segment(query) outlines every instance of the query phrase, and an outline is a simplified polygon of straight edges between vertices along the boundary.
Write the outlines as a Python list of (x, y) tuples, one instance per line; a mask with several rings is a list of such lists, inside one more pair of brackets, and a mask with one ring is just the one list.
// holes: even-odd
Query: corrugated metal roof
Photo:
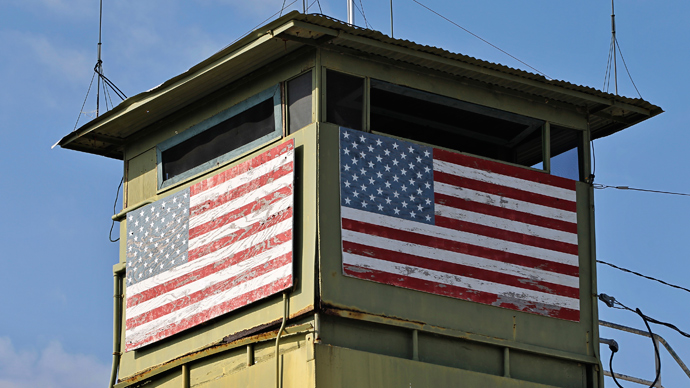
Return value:
[(122, 145), (133, 135), (166, 116), (238, 79), (254, 69), (261, 67), (306, 45), (323, 45), (326, 41), (329, 49), (354, 51), (433, 70), (511, 92), (535, 101), (566, 105), (580, 110), (583, 115), (589, 115), (593, 138), (599, 138), (621, 130), (662, 112), (661, 108), (641, 99), (624, 97), (559, 80), (550, 80), (541, 75), (451, 52), (440, 48), (422, 45), (406, 40), (391, 38), (378, 31), (355, 27), (323, 15), (305, 15), (294, 11), (258, 29), (183, 73), (150, 90), (127, 99), (111, 110), (64, 137), (57, 143), (62, 147), (122, 159)]

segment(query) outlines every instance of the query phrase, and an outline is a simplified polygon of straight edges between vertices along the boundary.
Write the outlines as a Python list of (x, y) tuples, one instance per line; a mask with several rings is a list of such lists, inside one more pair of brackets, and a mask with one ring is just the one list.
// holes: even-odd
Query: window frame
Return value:
[[(194, 125), (183, 132), (163, 141), (156, 145), (158, 190), (166, 189), (228, 162), (236, 159), (272, 141), (283, 137), (283, 115), (281, 89), (282, 84), (278, 83), (206, 119)], [(163, 179), (163, 164), (162, 153), (171, 148), (261, 103), (272, 97), (273, 101), (275, 127), (272, 132), (206, 162), (168, 179)]]

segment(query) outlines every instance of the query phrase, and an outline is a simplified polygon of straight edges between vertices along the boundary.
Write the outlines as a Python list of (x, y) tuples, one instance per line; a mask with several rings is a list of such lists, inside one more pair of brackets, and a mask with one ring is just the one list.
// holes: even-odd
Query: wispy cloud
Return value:
[(87, 388), (106, 385), (109, 377), (110, 367), (101, 363), (93, 356), (67, 353), (59, 342), (54, 341), (49, 343), (46, 347), (38, 352), (29, 350), (16, 349), (9, 337), (0, 337), (0, 388)]

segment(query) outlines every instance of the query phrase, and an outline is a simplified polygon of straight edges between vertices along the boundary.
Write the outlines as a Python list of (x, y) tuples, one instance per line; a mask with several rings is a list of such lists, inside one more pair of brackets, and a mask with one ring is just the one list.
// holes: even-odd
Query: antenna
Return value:
[(616, 38), (615, 17), (614, 4), (614, 0), (611, 0), (612, 12), (611, 16), (612, 34), (612, 45), (614, 45), (613, 54), (614, 79), (615, 89), (615, 94), (618, 95), (617, 74), (617, 63), (616, 46), (615, 48), (616, 42)]
[[(100, 75), (103, 74), (102, 67), (101, 49), (102, 47), (102, 18), (103, 2), (104, 1), (100, 0), (99, 19), (99, 37), (97, 49), (97, 63), (94, 70)], [(100, 116), (99, 115), (100, 93), (101, 77), (99, 76), (97, 83), (96, 111), (96, 117)]]
[(393, 0), (390, 0), (390, 14), (391, 32), (391, 38), (393, 38), (394, 37), (393, 32)]

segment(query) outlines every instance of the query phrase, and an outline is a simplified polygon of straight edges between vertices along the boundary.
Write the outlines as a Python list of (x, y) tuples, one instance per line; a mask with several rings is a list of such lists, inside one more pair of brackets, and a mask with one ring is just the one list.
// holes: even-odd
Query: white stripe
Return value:
[(274, 283), (292, 274), (292, 262), (268, 273), (255, 278), (220, 293), (212, 295), (197, 303), (185, 307), (172, 313), (140, 325), (126, 331), (126, 341), (131, 344), (138, 343), (154, 335), (158, 332), (166, 329), (184, 319), (203, 312), (215, 306), (243, 295), (269, 284)]
[(577, 223), (577, 213), (514, 199), (500, 196), (495, 194), (491, 194), (438, 182), (434, 182), (434, 192), (467, 200), (490, 205), (505, 209), (518, 211), (572, 223)]
[(258, 178), (270, 172), (278, 169), (284, 165), (293, 161), (294, 157), (294, 150), (292, 149), (287, 152), (255, 168), (249, 170), (239, 175), (234, 177), (223, 183), (190, 197), (190, 207), (193, 207), (215, 198), (241, 185)]
[(579, 260), (577, 255), (570, 254), (493, 238), (441, 227), (373, 213), (345, 207), (341, 207), (341, 214), (342, 218), (357, 220), (375, 225), (416, 233), (433, 237), (441, 238), (516, 254), (527, 256), (544, 260), (566, 264), (574, 266), (578, 266)]
[[(290, 252), (292, 247), (292, 242), (288, 241), (278, 246), (226, 268), (222, 270), (191, 282), (187, 283), (183, 286), (165, 293), (134, 306), (126, 308), (126, 313), (127, 319), (133, 318), (153, 309), (175, 301), (180, 300), (194, 293), (205, 289), (215, 284), (229, 279), (280, 256)], [(128, 299), (137, 295), (131, 294)]]
[(193, 228), (213, 220), (266, 196), (285, 187), (292, 186), (294, 179), (292, 171), (291, 173), (281, 177), (276, 180), (249, 192), (233, 200), (195, 216), (190, 217), (189, 222), (190, 228)]
[(536, 193), (573, 202), (577, 199), (575, 191), (558, 187), (505, 175), (495, 173), (438, 160), (434, 160), (433, 165), (434, 170), (454, 175), (461, 177), (498, 185)]
[(425, 258), (453, 263), (500, 273), (507, 275), (520, 277), (535, 281), (546, 282), (575, 288), (579, 288), (579, 278), (554, 272), (507, 263), (484, 258), (411, 243), (406, 243), (381, 237), (348, 230), (342, 230), (342, 240), (373, 247), (403, 253)]
[(293, 218), (282, 221), (275, 225), (247, 238), (242, 239), (210, 254), (173, 268), (167, 271), (141, 281), (127, 287), (127, 295), (136, 295), (148, 289), (175, 279), (187, 273), (191, 272), (229, 256), (235, 253), (240, 252), (259, 244), (268, 239), (292, 229), (293, 225)]
[(343, 263), (347, 264), (398, 275), (402, 275), (422, 280), (448, 285), (466, 288), (473, 291), (484, 292), (498, 295), (498, 299), (504, 298), (515, 299), (579, 310), (579, 299), (539, 292), (511, 286), (450, 274), (442, 272), (365, 257), (343, 252)]
[(191, 250), (204, 246), (224, 237), (228, 236), (235, 232), (245, 229), (256, 223), (263, 222), (283, 211), (293, 206), (293, 196), (291, 195), (258, 210), (223, 226), (200, 235), (188, 241), (188, 249)]
[(525, 223), (504, 218), (488, 215), (476, 213), (439, 204), (435, 204), (435, 215), (459, 220), (486, 226), (546, 239), (577, 245), (578, 241), (577, 234)]

